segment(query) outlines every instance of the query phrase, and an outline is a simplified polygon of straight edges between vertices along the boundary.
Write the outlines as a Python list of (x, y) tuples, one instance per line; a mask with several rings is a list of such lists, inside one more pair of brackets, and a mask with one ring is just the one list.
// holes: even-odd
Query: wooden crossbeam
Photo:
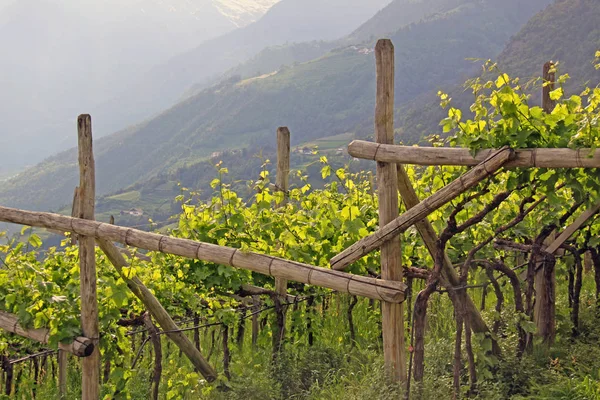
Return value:
[(123, 273), (123, 269), (129, 267), (120, 250), (109, 240), (98, 238), (96, 241), (109, 260), (117, 270), (135, 296), (139, 298), (146, 308), (152, 315), (166, 334), (188, 358), (207, 381), (211, 382), (217, 379), (217, 374), (215, 370), (201, 354), (198, 350), (185, 334), (181, 332), (179, 328), (159, 301), (141, 281), (138, 277), (129, 278)]
[(514, 152), (509, 148), (504, 148), (494, 152), (490, 157), (416, 206), (382, 227), (376, 232), (358, 241), (330, 260), (331, 269), (341, 270), (397, 236), (414, 224), (468, 190), (499, 169), (514, 156)]
[(147, 250), (172, 254), (192, 259), (196, 259), (248, 270), (275, 277), (281, 277), (286, 279), (378, 300), (394, 303), (403, 303), (406, 285), (401, 282), (389, 281), (354, 275), (270, 256), (251, 252), (244, 252), (238, 249), (146, 232), (131, 228), (121, 227), (95, 221), (73, 218), (51, 213), (26, 211), (0, 206), (0, 221), (43, 228), (58, 229), (100, 239), (104, 239)]
[[(420, 204), (420, 200), (403, 166), (398, 163), (397, 168), (398, 189), (407, 209), (412, 209)], [(458, 295), (456, 301), (460, 302), (467, 311), (468, 316), (472, 330), (477, 333), (490, 333), (489, 328), (469, 295), (464, 292), (464, 296)], [(426, 217), (422, 220), (417, 222), (415, 225), (420, 235), (432, 258), (435, 259), (436, 245), (438, 237), (432, 225)], [(445, 251), (444, 256), (444, 262), (441, 273), (441, 281), (442, 285), (448, 288), (457, 287), (460, 283), (459, 277), (456, 272), (449, 257)], [(499, 348), (494, 338), (492, 338), (494, 345), (494, 351), (499, 353)]]
[(600, 201), (585, 211), (554, 240), (545, 250), (546, 252), (554, 254), (573, 234), (577, 231), (592, 217), (600, 211)]
[[(31, 329), (23, 327), (19, 324), (17, 316), (6, 312), (0, 311), (0, 328), (18, 335), (38, 342), (43, 344), (47, 344), (49, 339), (50, 334), (48, 329)], [(95, 345), (91, 339), (83, 337), (77, 337), (69, 344), (59, 344), (59, 349), (63, 351), (71, 353), (78, 357), (88, 357), (93, 353)]]
[[(469, 150), (464, 148), (423, 147), (391, 145), (381, 144), (365, 141), (355, 140), (349, 144), (348, 149), (349, 154), (354, 157), (382, 162), (428, 166), (440, 165), (453, 166), (475, 166), (483, 161), (496, 151), (495, 149), (480, 150), (474, 157)], [(515, 158), (505, 164), (505, 168), (524, 167), (551, 168), (600, 168), (600, 150), (582, 149), (551, 149), (540, 148), (536, 149), (515, 149)]]
[[(554, 240), (544, 249), (544, 251), (551, 254), (555, 254), (568, 239), (576, 232), (583, 227), (584, 224), (591, 218), (600, 211), (600, 201), (585, 211), (571, 224)], [(521, 245), (514, 243), (507, 243), (503, 241), (498, 241), (494, 244), (497, 248), (508, 251), (522, 251), (526, 252), (531, 251), (531, 246)], [(521, 274), (521, 279), (526, 279), (526, 271)], [(536, 265), (536, 273), (541, 267), (541, 263)]]

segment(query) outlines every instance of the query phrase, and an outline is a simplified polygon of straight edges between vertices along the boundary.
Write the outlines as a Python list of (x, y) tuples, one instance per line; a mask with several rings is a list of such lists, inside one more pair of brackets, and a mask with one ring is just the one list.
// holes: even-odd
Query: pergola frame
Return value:
[[(600, 151), (561, 149), (488, 149), (473, 155), (467, 149), (394, 146), (394, 48), (390, 40), (379, 40), (375, 50), (377, 69), (377, 95), (375, 115), (376, 143), (353, 141), (348, 149), (351, 156), (377, 161), (380, 226), (378, 231), (362, 239), (331, 259), (331, 270), (261, 254), (241, 251), (237, 249), (156, 234), (94, 221), (95, 171), (92, 147), (91, 116), (82, 114), (78, 120), (80, 177), (80, 186), (76, 193), (73, 217), (0, 207), (0, 221), (45, 228), (52, 230), (77, 233), (80, 247), (83, 337), (76, 340), (88, 344), (85, 351), (73, 351), (72, 347), (61, 347), (84, 357), (82, 382), (84, 399), (97, 399), (99, 394), (99, 377), (100, 361), (97, 346), (99, 336), (94, 248), (97, 243), (125, 280), (131, 290), (144, 304), (161, 327), (186, 355), (209, 382), (217, 378), (216, 372), (187, 338), (181, 333), (165, 309), (137, 277), (129, 279), (121, 271), (129, 265), (113, 242), (249, 270), (276, 277), (276, 293), (285, 297), (288, 279), (382, 301), (382, 326), (386, 369), (393, 380), (406, 381), (403, 302), (406, 285), (402, 282), (401, 247), (399, 236), (414, 224), (432, 256), (436, 251), (437, 235), (427, 218), (431, 213), (467, 191), (502, 168), (529, 167), (560, 168), (600, 168)], [(471, 170), (425, 200), (420, 201), (402, 164), (472, 166)], [(340, 272), (351, 264), (376, 249), (381, 249), (382, 280)], [(289, 168), (289, 130), (281, 127), (278, 131), (278, 190), (287, 191)], [(553, 254), (575, 232), (600, 210), (600, 202), (583, 213), (545, 249)], [(470, 297), (465, 294), (457, 298), (467, 311), (472, 331), (485, 333), (489, 330)], [(441, 284), (449, 288), (457, 286), (460, 280), (448, 256), (444, 255)], [(16, 325), (14, 316), (7, 315), (8, 320), (14, 321), (15, 333), (41, 341), (47, 340), (46, 332), (26, 332)], [(398, 193), (408, 210), (399, 216)]]

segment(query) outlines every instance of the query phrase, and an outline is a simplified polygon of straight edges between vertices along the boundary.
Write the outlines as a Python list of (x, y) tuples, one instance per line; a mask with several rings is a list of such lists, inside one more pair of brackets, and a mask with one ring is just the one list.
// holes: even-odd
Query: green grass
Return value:
[(107, 197), (106, 196), (106, 200), (110, 200), (128, 202), (135, 202), (140, 200), (141, 199), (141, 195), (139, 191), (130, 191), (124, 193)]
[(346, 151), (347, 146), (354, 138), (354, 134), (350, 132), (340, 134), (322, 138), (312, 141), (304, 143), (294, 147), (294, 149), (302, 149), (306, 147), (311, 148), (318, 147), (319, 151), (336, 150), (342, 147)]
[[(326, 310), (320, 297), (315, 302), (316, 317), (313, 321), (315, 344), (310, 347), (307, 342), (306, 321), (303, 302), (295, 312), (291, 307), (287, 313), (287, 340), (278, 365), (272, 365), (270, 324), (273, 320), (272, 310), (260, 315), (259, 322), (268, 317), (267, 325), (260, 330), (256, 349), (251, 344), (251, 321), (246, 319), (244, 339), (241, 346), (236, 343), (237, 323), (230, 327), (231, 381), (223, 378), (221, 327), (200, 329), (202, 352), (222, 377), (216, 385), (207, 385), (194, 373), (191, 364), (166, 337), (162, 337), (163, 359), (163, 372), (160, 389), (161, 399), (254, 400), (387, 400), (404, 398), (403, 388), (389, 383), (384, 373), (379, 326), (380, 315), (378, 306), (371, 307), (366, 299), (360, 300), (354, 311), (357, 341), (353, 347), (350, 340), (346, 315), (349, 298), (345, 295), (336, 295), (328, 299)], [(587, 279), (582, 298), (582, 335), (576, 340), (570, 340), (565, 322), (559, 322), (557, 343), (550, 350), (539, 347), (519, 361), (514, 355), (514, 340), (509, 337), (502, 340), (504, 358), (494, 365), (490, 376), (486, 378), (478, 364), (479, 381), (478, 392), (471, 398), (485, 400), (503, 399), (532, 400), (567, 399), (600, 400), (600, 348), (597, 344), (600, 337), (600, 315), (596, 310), (592, 281)], [(450, 399), (452, 392), (452, 363), (455, 329), (450, 316), (450, 304), (446, 296), (436, 296), (431, 305), (426, 346), (426, 371), (424, 384), (412, 386), (411, 399), (436, 399)], [(135, 339), (135, 348), (122, 355), (123, 366), (128, 375), (126, 386), (128, 399), (149, 399), (153, 355), (150, 345), (146, 345), (136, 369), (129, 366), (144, 338), (140, 336)], [(53, 361), (49, 361), (43, 381), (37, 390), (38, 399), (57, 398), (56, 382), (51, 373)], [(80, 391), (80, 368), (76, 359), (71, 357), (69, 371), (69, 398), (78, 398)], [(21, 395), (13, 398), (31, 398), (32, 381), (29, 377), (30, 364), (21, 364), (24, 374), (20, 385)], [(102, 393), (112, 398), (118, 381), (113, 374), (111, 380), (102, 387)], [(563, 302), (564, 287), (560, 287), (558, 301)], [(483, 313), (489, 323), (490, 314)]]

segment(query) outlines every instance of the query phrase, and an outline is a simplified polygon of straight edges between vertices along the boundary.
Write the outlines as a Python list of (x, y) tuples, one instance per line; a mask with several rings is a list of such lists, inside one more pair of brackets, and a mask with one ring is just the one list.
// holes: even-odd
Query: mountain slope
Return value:
[[(350, 34), (342, 38), (331, 41), (322, 40), (318, 41), (286, 43), (282, 45), (270, 46), (266, 48), (247, 61), (231, 69), (224, 74), (222, 79), (227, 80), (236, 77), (243, 79), (262, 75), (276, 70), (282, 66), (305, 62), (321, 57), (331, 50), (354, 44), (360, 44), (373, 41), (377, 38), (394, 32), (408, 25), (413, 24), (431, 14), (442, 13), (446, 10), (452, 9), (452, 5), (460, 4), (463, 0), (394, 0), (378, 12), (371, 18)], [(194, 86), (184, 95), (184, 99), (197, 93), (210, 85), (205, 82)]]
[(393, 33), (402, 25), (418, 22), (427, 17), (437, 13), (443, 14), (445, 12), (463, 4), (464, 0), (394, 0), (387, 6), (349, 35), (348, 40), (355, 43), (360, 41), (369, 40), (374, 40), (380, 37)]
[(251, 58), (266, 47), (280, 45), (290, 42), (300, 42), (316, 40), (332, 40), (344, 36), (387, 4), (391, 0), (282, 0), (271, 8), (259, 21), (204, 43), (194, 49), (179, 55), (143, 74), (135, 85), (129, 85), (125, 91), (100, 107), (90, 110), (100, 120), (98, 127), (102, 133), (113, 132), (118, 129), (151, 116), (155, 113), (175, 104), (188, 89), (195, 84), (204, 86), (229, 69)]
[[(283, 69), (272, 75), (223, 85), (205, 90), (144, 123), (96, 142), (95, 148), (98, 177), (98, 194), (104, 194), (176, 168), (187, 162), (196, 162), (217, 150), (238, 148), (248, 144), (272, 143), (276, 126), (289, 125), (295, 143), (349, 131), (371, 119), (374, 105), (375, 75), (373, 43), (364, 46), (350, 46), (333, 51), (320, 59)], [(397, 104), (401, 105), (434, 88), (468, 77), (476, 67), (466, 57), (493, 57), (501, 50), (512, 32), (517, 31), (529, 17), (518, 0), (503, 2), (474, 0), (464, 2), (459, 9), (454, 9), (408, 28), (401, 29), (391, 37), (396, 47), (397, 67)], [(17, 205), (29, 208), (55, 207), (69, 202), (70, 193), (77, 180), (76, 152), (70, 151), (48, 159), (45, 163), (4, 185), (0, 192), (0, 204)], [(530, 14), (546, 2), (539, 0), (530, 2)]]
[[(541, 76), (543, 64), (550, 60), (559, 62), (559, 74), (568, 73), (572, 78), (565, 84), (565, 89), (568, 94), (578, 94), (586, 84), (593, 86), (600, 84), (600, 71), (595, 69), (592, 62), (595, 52), (600, 49), (600, 2), (593, 0), (558, 0), (533, 17), (511, 40), (497, 58), (499, 68), (513, 77), (519, 77), (525, 80)], [(397, 112), (399, 123), (406, 139), (435, 133), (442, 134), (438, 122), (447, 116), (447, 111), (441, 110), (435, 91), (425, 94)], [(463, 91), (461, 84), (441, 88), (453, 97), (453, 105), (467, 111), (472, 101), (472, 93)], [(532, 94), (532, 102), (540, 102), (540, 93), (537, 91)]]
[[(204, 41), (228, 32), (261, 16), (277, 0), (171, 0), (167, 2), (159, 0), (83, 0), (75, 1), (53, 0), (16, 0), (4, 4), (0, 16), (0, 52), (3, 56), (0, 68), (0, 119), (0, 169), (18, 168), (76, 144), (74, 136), (65, 134), (72, 125), (70, 121), (79, 113), (91, 110), (118, 94), (148, 68), (189, 49)], [(225, 5), (229, 5), (228, 14), (223, 14)]]

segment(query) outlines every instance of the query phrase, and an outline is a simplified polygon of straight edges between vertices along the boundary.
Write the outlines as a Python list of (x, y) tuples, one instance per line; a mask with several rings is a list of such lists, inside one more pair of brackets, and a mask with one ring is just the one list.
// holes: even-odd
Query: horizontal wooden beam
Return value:
[[(480, 150), (474, 157), (469, 149), (461, 148), (431, 147), (423, 147), (388, 145), (356, 140), (349, 144), (348, 151), (351, 156), (358, 158), (392, 163), (431, 166), (435, 165), (458, 166), (475, 166), (483, 161), (496, 151), (495, 149)], [(592, 151), (588, 149), (555, 149), (539, 148), (537, 149), (521, 149), (515, 150), (515, 158), (505, 164), (505, 168), (526, 167), (551, 168), (600, 168), (600, 150)]]
[[(129, 258), (134, 258), (134, 257), (142, 261), (151, 261), (150, 257), (144, 254), (138, 253), (134, 253), (125, 248), (120, 248), (119, 250), (121, 254), (125, 255)], [(57, 230), (50, 229), (46, 229), (47, 232), (51, 233), (56, 235), (65, 236), (65, 232)]]
[(382, 280), (350, 274), (287, 260), (263, 254), (242, 251), (238, 249), (157, 234), (95, 221), (73, 218), (51, 213), (27, 211), (0, 206), (0, 221), (18, 224), (73, 232), (83, 236), (90, 236), (148, 250), (172, 254), (192, 259), (196, 259), (248, 270), (275, 277), (279, 277), (307, 284), (392, 303), (403, 303), (406, 285), (401, 282)]
[[(18, 321), (18, 317), (12, 314), (0, 311), (0, 328), (18, 335), (38, 342), (47, 345), (50, 334), (48, 329), (27, 329), (20, 325)], [(59, 344), (58, 349), (71, 353), (78, 357), (87, 357), (91, 355), (94, 349), (94, 346), (92, 340), (84, 337), (76, 337), (71, 344)]]
[(494, 152), (490, 157), (451, 183), (414, 207), (408, 210), (397, 218), (382, 227), (376, 232), (358, 241), (330, 260), (331, 269), (341, 270), (379, 247), (384, 243), (393, 239), (410, 227), (477, 184), (500, 168), (513, 157), (514, 153), (510, 148), (504, 148)]

